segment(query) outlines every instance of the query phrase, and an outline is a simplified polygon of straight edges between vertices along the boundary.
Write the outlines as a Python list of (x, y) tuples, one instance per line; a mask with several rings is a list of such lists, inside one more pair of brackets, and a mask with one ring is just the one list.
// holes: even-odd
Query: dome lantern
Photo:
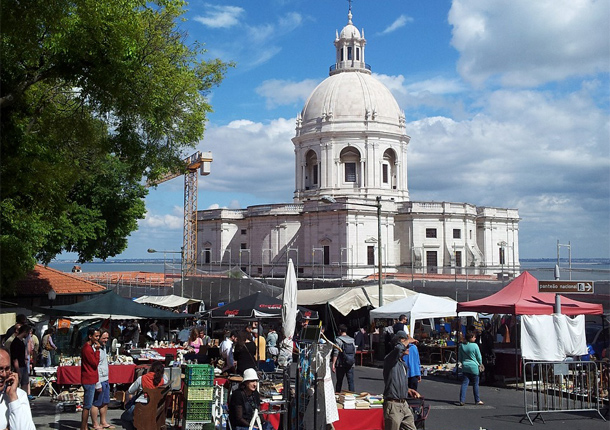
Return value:
[(351, 5), (348, 14), (348, 24), (342, 29), (340, 33), (336, 33), (335, 43), (336, 51), (336, 61), (334, 65), (330, 67), (329, 75), (345, 72), (358, 72), (371, 74), (370, 66), (365, 63), (364, 53), (366, 42), (363, 29), (362, 34), (353, 24), (352, 20)]

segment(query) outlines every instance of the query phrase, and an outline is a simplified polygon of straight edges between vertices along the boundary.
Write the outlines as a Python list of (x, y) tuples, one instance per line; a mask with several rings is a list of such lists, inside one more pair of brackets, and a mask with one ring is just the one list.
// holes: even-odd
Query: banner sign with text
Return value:
[(539, 281), (539, 292), (566, 294), (580, 293), (581, 294), (594, 294), (594, 281), (562, 281), (558, 280), (556, 281)]

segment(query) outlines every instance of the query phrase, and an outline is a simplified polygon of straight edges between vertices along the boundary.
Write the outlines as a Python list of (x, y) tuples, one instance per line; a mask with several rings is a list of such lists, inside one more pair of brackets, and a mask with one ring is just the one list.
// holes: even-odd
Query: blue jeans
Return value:
[(467, 388), (470, 383), (472, 379), (473, 387), (473, 391), (475, 400), (475, 404), (480, 401), (479, 392), (479, 375), (472, 374), (470, 373), (464, 372), (463, 375), (462, 383), (460, 391), (460, 402), (463, 403), (465, 402)]
[(348, 390), (354, 392), (354, 367), (353, 365), (348, 368), (342, 367), (336, 367), (336, 373), (337, 383), (335, 391), (337, 393), (341, 391), (344, 376), (347, 376)]
[(50, 350), (47, 357), (42, 356), (42, 361), (41, 363), (42, 367), (51, 367), (52, 365), (51, 355)]
[(84, 390), (84, 394), (83, 409), (90, 409), (92, 406), (96, 390), (95, 388), (95, 384), (82, 384), (82, 386)]

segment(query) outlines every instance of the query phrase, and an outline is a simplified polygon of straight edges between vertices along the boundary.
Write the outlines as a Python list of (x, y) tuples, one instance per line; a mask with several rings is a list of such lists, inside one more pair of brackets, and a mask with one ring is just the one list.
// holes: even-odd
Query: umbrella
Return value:
[(286, 275), (282, 303), (283, 303), (282, 312), (282, 326), (284, 334), (280, 349), (287, 355), (291, 356), (293, 347), (293, 338), (296, 325), (297, 307), (297, 289), (298, 291), (296, 275), (292, 259), (289, 259)]

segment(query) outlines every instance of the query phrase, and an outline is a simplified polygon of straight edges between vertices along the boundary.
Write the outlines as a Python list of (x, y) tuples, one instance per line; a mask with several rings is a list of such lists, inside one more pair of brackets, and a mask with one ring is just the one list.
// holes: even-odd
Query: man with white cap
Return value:
[(384, 390), (384, 422), (386, 430), (415, 430), (416, 428), (412, 411), (407, 402), (407, 397), (420, 397), (419, 393), (412, 389), (408, 388), (408, 367), (402, 357), (409, 353), (409, 344), (415, 341), (405, 331), (399, 330), (394, 336), (392, 340), (394, 348), (384, 359), (383, 374), (385, 387)]
[[(231, 426), (234, 430), (248, 430), (251, 422), (255, 415), (255, 411), (260, 409), (260, 397), (256, 387), (259, 379), (256, 370), (252, 368), (249, 368), (244, 371), (243, 377), (243, 381), (237, 390), (233, 391), (229, 403), (229, 418)], [(257, 426), (253, 429), (261, 430)]]

